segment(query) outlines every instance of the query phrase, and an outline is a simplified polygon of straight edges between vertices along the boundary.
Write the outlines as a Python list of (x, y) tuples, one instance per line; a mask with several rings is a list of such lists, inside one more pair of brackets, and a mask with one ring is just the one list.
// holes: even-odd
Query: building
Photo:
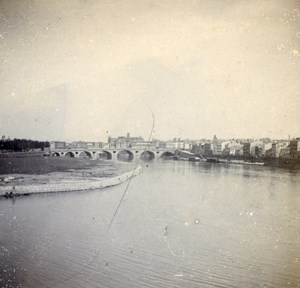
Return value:
[(204, 145), (201, 143), (197, 143), (199, 144), (193, 144), (192, 147), (191, 152), (197, 155), (204, 155)]
[(229, 151), (229, 155), (234, 156), (239, 156), (243, 155), (243, 145), (239, 143), (238, 143), (235, 141), (232, 142), (228, 144)]
[(270, 157), (272, 151), (272, 147), (273, 143), (271, 142), (269, 143), (265, 143), (263, 146), (263, 156)]
[[(263, 142), (260, 140), (256, 140), (258, 141), (254, 141), (250, 142), (250, 155), (254, 157), (261, 157), (257, 155), (259, 154), (263, 154), (262, 153)], [(262, 152), (257, 152), (260, 151)], [(260, 148), (257, 148), (258, 147)]]
[(181, 150), (181, 149), (183, 150), (185, 146), (185, 145), (184, 141), (180, 141), (174, 140), (172, 141), (166, 141), (166, 149), (175, 150)]
[(290, 157), (291, 159), (295, 159), (300, 160), (300, 138), (297, 138), (290, 141)]
[(137, 149), (158, 149), (159, 147), (159, 143), (150, 141), (139, 141), (141, 142), (136, 142), (132, 143), (130, 148)]
[(101, 148), (103, 147), (103, 143), (101, 142), (87, 142), (87, 148), (90, 149)]
[(71, 143), (70, 144), (70, 148), (77, 149), (87, 149), (87, 142), (80, 141), (76, 141)]
[(250, 142), (246, 142), (242, 144), (243, 156), (248, 157), (250, 157)]
[(66, 142), (60, 141), (54, 141), (50, 142), (50, 149), (66, 149)]
[(242, 156), (243, 154), (243, 145), (241, 144), (236, 144), (238, 145), (233, 145), (235, 146), (231, 147), (231, 155), (236, 156)]
[(206, 142), (206, 143), (203, 144), (204, 152), (203, 154), (205, 155), (203, 156), (210, 157), (212, 156), (212, 150), (211, 143)]
[(254, 156), (257, 158), (261, 158), (263, 155), (263, 147), (261, 146), (255, 146), (254, 149)]
[(127, 136), (120, 136), (116, 138), (108, 137), (108, 144), (109, 148), (130, 148), (134, 146), (135, 144), (139, 142), (139, 143), (144, 142), (144, 139), (141, 137), (130, 137), (130, 133), (127, 133)]
[(279, 155), (280, 158), (290, 158), (290, 145), (289, 145), (286, 147), (281, 149)]
[(184, 150), (186, 150), (191, 151), (193, 146), (193, 145), (189, 140), (185, 140), (184, 143)]
[[(272, 143), (271, 151), (268, 153), (266, 152), (265, 156), (268, 157), (268, 156), (272, 158), (276, 158), (281, 157), (286, 154), (285, 152), (281, 153), (281, 150), (287, 148), (289, 144), (289, 142), (285, 141), (277, 141)], [(289, 149), (288, 150), (289, 152)]]
[(216, 155), (221, 155), (222, 153), (222, 144), (217, 138), (215, 134), (211, 144), (212, 152), (212, 154), (218, 156)]

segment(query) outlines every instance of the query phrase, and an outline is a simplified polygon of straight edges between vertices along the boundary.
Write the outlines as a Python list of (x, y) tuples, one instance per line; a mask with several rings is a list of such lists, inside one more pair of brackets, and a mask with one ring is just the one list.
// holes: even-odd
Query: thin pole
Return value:
[[(107, 229), (106, 232), (106, 234), (109, 230), (122, 203), (125, 196), (134, 174), (136, 170), (139, 165), (141, 157), (140, 157), (136, 165), (128, 182), (123, 194), (115, 211)], [(148, 142), (146, 146), (141, 154), (145, 152), (149, 145), (149, 143), (151, 139), (155, 125), (155, 118), (152, 110), (149, 108), (150, 111), (152, 115), (152, 127), (148, 138)]]

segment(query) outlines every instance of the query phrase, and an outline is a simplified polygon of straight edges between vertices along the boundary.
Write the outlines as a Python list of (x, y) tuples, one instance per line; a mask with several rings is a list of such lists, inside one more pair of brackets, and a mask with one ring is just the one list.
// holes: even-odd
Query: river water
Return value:
[(93, 191), (46, 194), (0, 200), (0, 287), (171, 287), (300, 287), (300, 172), (256, 166), (247, 166), (171, 161), (155, 161), (147, 163), (142, 163), (143, 173), (132, 179), (122, 204), (109, 230), (106, 231), (119, 201), (127, 186), (128, 182), (115, 187)]

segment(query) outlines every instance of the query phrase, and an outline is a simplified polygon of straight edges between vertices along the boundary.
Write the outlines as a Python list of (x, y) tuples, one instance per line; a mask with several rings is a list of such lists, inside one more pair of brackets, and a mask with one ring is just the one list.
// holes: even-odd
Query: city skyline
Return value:
[(114, 137), (125, 135), (129, 131), (134, 135), (148, 140), (153, 122), (151, 110), (155, 118), (154, 138), (167, 140), (175, 137), (185, 139), (212, 138), (215, 134), (221, 139), (244, 138), (257, 138), (286, 139), (300, 136), (299, 92), (300, 38), (299, 30), (300, 18), (300, 1), (243, 2), (215, 1), (166, 1), (162, 2), (142, 1), (77, 1), (62, 1), (1, 1), (1, 30), (0, 34), (1, 56), (0, 97), (0, 133), (13, 138), (24, 138), (44, 140), (83, 141), (106, 141), (108, 136)]
[(23, 139), (35, 141), (61, 142), (70, 143), (82, 142), (83, 143), (109, 143), (110, 138), (114, 140), (121, 139), (127, 139), (129, 134), (130, 134), (129, 139), (136, 138), (140, 138), (141, 141), (146, 142), (153, 142), (157, 141), (162, 142), (178, 142), (182, 141), (187, 142), (215, 141), (213, 140), (222, 141), (263, 141), (288, 141), (298, 139), (300, 139), (299, 136), (292, 137), (289, 134), (288, 137), (277, 138), (263, 137), (258, 138), (252, 137), (234, 137), (224, 138), (218, 137), (215, 134), (211, 137), (202, 137), (200, 136), (196, 138), (183, 138), (179, 137), (163, 138), (157, 138), (153, 137), (149, 138), (145, 138), (139, 135), (131, 135), (128, 131), (125, 135), (108, 135), (107, 138), (103, 141), (98, 140), (94, 141), (90, 141), (86, 139), (74, 139), (70, 140), (58, 139), (49, 139), (18, 137), (12, 137), (9, 135), (5, 135), (0, 133), (1, 138), (0, 140), (4, 141), (16, 139)]

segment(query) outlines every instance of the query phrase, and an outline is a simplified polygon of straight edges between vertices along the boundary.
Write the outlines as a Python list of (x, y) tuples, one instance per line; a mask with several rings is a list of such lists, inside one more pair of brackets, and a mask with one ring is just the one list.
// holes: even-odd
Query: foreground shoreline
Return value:
[(35, 194), (45, 193), (62, 192), (69, 192), (100, 189), (120, 184), (141, 173), (142, 169), (140, 165), (132, 170), (123, 174), (108, 178), (88, 178), (85, 180), (63, 181), (55, 183), (41, 183), (26, 185), (9, 185), (0, 187), (0, 196), (7, 197)]

